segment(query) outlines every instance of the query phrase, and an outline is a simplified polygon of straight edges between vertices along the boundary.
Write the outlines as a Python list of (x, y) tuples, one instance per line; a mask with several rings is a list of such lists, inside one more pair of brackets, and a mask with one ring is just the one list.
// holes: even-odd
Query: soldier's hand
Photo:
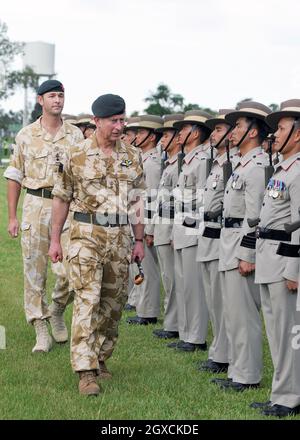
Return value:
[(290, 280), (286, 280), (286, 283), (287, 287), (291, 293), (296, 293), (298, 288), (298, 282), (295, 282)]
[(146, 244), (148, 247), (152, 247), (154, 243), (154, 237), (155, 236), (151, 235), (146, 234), (145, 237)]
[(49, 249), (48, 254), (52, 262), (55, 263), (63, 260), (63, 256), (62, 249), (60, 243), (53, 243), (51, 242)]
[(138, 261), (142, 261), (144, 258), (144, 246), (142, 242), (135, 242), (135, 244), (133, 248), (132, 255), (132, 262), (134, 262), (136, 258), (140, 260)]
[(247, 276), (251, 274), (255, 269), (255, 264), (250, 263), (242, 260), (240, 260), (239, 265), (239, 273), (243, 276)]
[(10, 220), (8, 226), (8, 231), (9, 235), (13, 238), (16, 238), (18, 236), (19, 228), (19, 223), (17, 219), (12, 219), (14, 220)]

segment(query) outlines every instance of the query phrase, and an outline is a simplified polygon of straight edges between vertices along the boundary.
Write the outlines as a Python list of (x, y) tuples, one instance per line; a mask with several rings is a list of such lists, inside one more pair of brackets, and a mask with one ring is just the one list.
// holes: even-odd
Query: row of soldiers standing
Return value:
[[(214, 337), (209, 350), (208, 360), (200, 364), (199, 369), (216, 373), (228, 371), (228, 379), (212, 379), (220, 388), (241, 391), (259, 386), (262, 378), (262, 327), (260, 311), (262, 307), (274, 369), (271, 397), (268, 402), (253, 402), (250, 406), (260, 409), (264, 415), (282, 416), (298, 414), (300, 410), (300, 352), (297, 342), (297, 327), (300, 323), (300, 304), (296, 305), (299, 270), (299, 229), (288, 233), (283, 225), (299, 220), (300, 196), (300, 99), (283, 102), (280, 111), (272, 113), (268, 107), (256, 102), (246, 102), (239, 105), (237, 110), (221, 110), (215, 118), (202, 111), (190, 111), (182, 115), (168, 115), (163, 118), (148, 115), (129, 120), (124, 139), (141, 149), (147, 190), (145, 209), (145, 258), (143, 262), (145, 280), (143, 284), (131, 287), (127, 309), (136, 306), (137, 316), (126, 319), (131, 324), (145, 325), (157, 322), (160, 311), (160, 272), (165, 293), (164, 310), (164, 328), (153, 332), (155, 336), (166, 339), (179, 337), (179, 342), (172, 342), (167, 346), (182, 351), (206, 350), (207, 326), (210, 317)], [(165, 156), (163, 173), (160, 178), (161, 161), (157, 148), (158, 140)], [(270, 141), (266, 141), (268, 134), (275, 132)], [(272, 155), (275, 162), (280, 161), (273, 168)]]

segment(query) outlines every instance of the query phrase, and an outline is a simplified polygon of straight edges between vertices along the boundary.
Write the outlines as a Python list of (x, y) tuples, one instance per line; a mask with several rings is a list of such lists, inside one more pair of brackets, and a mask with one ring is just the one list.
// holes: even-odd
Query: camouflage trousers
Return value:
[[(21, 242), (23, 258), (24, 276), (24, 303), (27, 322), (29, 323), (36, 319), (46, 319), (51, 317), (47, 301), (46, 288), (48, 257), (48, 251), (50, 242), (51, 226), (51, 218), (52, 200), (28, 194), (24, 198), (21, 228), (22, 235)], [(62, 261), (51, 265), (52, 270), (56, 277), (56, 281), (52, 295), (52, 300), (64, 307), (72, 300), (72, 296), (69, 290), (67, 275), (67, 260)], [(62, 235), (62, 243), (64, 255), (67, 247), (69, 232), (69, 221), (67, 221)]]
[(73, 221), (72, 220), (70, 234), (70, 245), (68, 253), (70, 287), (75, 291), (71, 337), (71, 361), (73, 370), (78, 371), (98, 369), (99, 361), (104, 361), (112, 355), (118, 336), (118, 326), (124, 306), (127, 300), (128, 267), (131, 259), (131, 244), (128, 226), (118, 227), (105, 227)]

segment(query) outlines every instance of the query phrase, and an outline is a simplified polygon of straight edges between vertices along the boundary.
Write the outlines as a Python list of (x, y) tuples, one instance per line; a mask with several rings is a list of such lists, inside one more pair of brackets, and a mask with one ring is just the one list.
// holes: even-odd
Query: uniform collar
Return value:
[[(100, 154), (98, 155), (105, 157), (103, 158), (108, 158), (108, 156), (105, 156), (102, 151), (98, 144), (97, 140), (96, 135), (94, 132), (89, 138), (85, 140), (85, 149), (87, 153), (87, 155), (91, 155)], [(118, 140), (117, 139), (115, 148), (114, 148), (111, 156), (110, 157), (116, 158), (119, 152), (120, 153), (126, 153), (127, 151), (126, 146), (122, 141)]]
[(274, 166), (276, 171), (280, 168), (281, 168), (286, 171), (290, 168), (290, 167), (295, 161), (300, 160), (300, 152), (297, 153), (285, 160), (283, 160)]
[(202, 151), (203, 151), (203, 145), (200, 145), (196, 147), (188, 153), (185, 156), (183, 160), (184, 163), (188, 164), (192, 161), (196, 154), (197, 154)]
[(143, 162), (154, 153), (157, 153), (156, 147), (153, 148), (145, 153), (141, 153)]
[(227, 153), (225, 152), (221, 155), (219, 155), (215, 157), (214, 162), (214, 163), (217, 162), (221, 168), (223, 165), (227, 160)]
[(243, 167), (247, 165), (251, 160), (262, 154), (262, 147), (260, 146), (249, 151), (245, 156), (241, 157), (240, 158), (239, 162), (242, 166)]
[(46, 141), (56, 142), (57, 141), (61, 139), (66, 137), (66, 134), (71, 132), (70, 127), (63, 121), (62, 120), (62, 125), (56, 134), (54, 138), (53, 138), (51, 134), (46, 131), (42, 126), (41, 122), (42, 118), (42, 115), (41, 117), (37, 119), (38, 120), (34, 122), (32, 126), (32, 132), (34, 136), (41, 137)]
[(166, 162), (167, 165), (171, 165), (177, 162), (178, 158), (178, 155), (174, 155), (173, 157), (167, 159)]

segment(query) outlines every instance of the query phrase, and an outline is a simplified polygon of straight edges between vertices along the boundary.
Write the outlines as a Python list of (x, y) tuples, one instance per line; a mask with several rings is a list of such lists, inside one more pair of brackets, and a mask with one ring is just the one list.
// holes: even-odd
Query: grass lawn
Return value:
[[(21, 252), (19, 239), (13, 240), (9, 238), (7, 232), (7, 214), (5, 192), (6, 184), (0, 169), (0, 204), (1, 208), (0, 239), (0, 325), (5, 326), (7, 338), (7, 348), (0, 351), (0, 419), (78, 419), (101, 420), (127, 419), (131, 420), (164, 419), (176, 420), (231, 419), (265, 419), (258, 411), (248, 408), (251, 401), (266, 401), (269, 397), (272, 373), (272, 368), (268, 346), (264, 337), (264, 375), (261, 388), (240, 393), (220, 391), (219, 387), (209, 382), (213, 375), (196, 372), (195, 363), (200, 360), (206, 360), (207, 352), (179, 353), (166, 347), (166, 342), (153, 337), (151, 330), (162, 327), (162, 320), (155, 326), (138, 327), (126, 325), (125, 320), (129, 313), (124, 313), (120, 326), (120, 335), (118, 344), (113, 356), (108, 362), (108, 367), (113, 373), (113, 380), (102, 383), (104, 392), (97, 398), (90, 398), (79, 395), (77, 390), (78, 378), (72, 371), (70, 365), (69, 344), (61, 345), (56, 344), (50, 354), (30, 354), (34, 343), (34, 329), (26, 323), (23, 308), (23, 282)], [(67, 321), (70, 330), (72, 306), (68, 306)], [(53, 279), (49, 271), (48, 295), (50, 295)], [(207, 341), (211, 341), (211, 333)]]

